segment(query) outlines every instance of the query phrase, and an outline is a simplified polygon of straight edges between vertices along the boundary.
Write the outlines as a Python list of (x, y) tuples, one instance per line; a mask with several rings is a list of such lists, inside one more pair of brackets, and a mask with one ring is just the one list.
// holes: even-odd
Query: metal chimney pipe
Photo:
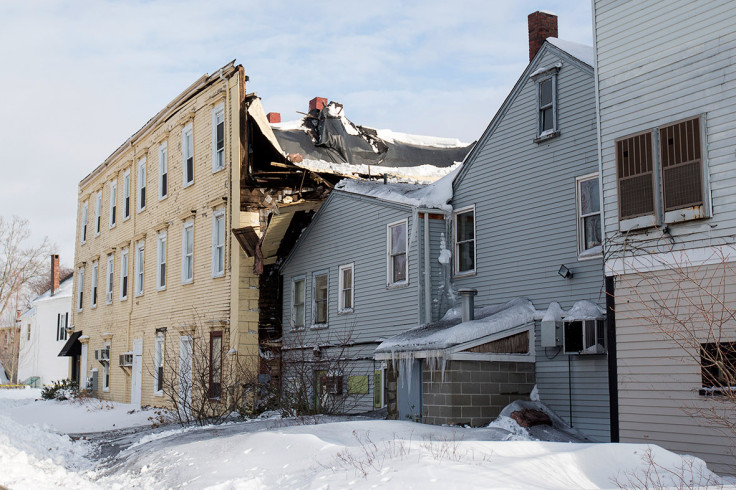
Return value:
[(474, 298), (477, 294), (477, 290), (473, 288), (463, 288), (458, 291), (461, 297), (461, 317), (463, 322), (474, 320)]

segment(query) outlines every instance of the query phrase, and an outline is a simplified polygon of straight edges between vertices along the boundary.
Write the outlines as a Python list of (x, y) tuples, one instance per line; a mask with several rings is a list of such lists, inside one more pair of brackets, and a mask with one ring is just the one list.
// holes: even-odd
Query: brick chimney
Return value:
[(51, 266), (50, 270), (51, 288), (50, 293), (52, 297), (57, 289), (58, 291), (60, 281), (59, 274), (60, 274), (59, 267), (59, 254), (51, 254)]
[(266, 115), (266, 116), (269, 123), (279, 123), (281, 122), (281, 118), (280, 113), (275, 112), (271, 112)]
[(529, 58), (530, 62), (535, 56), (545, 41), (549, 37), (558, 37), (558, 29), (557, 16), (546, 12), (536, 11), (528, 16), (529, 53)]
[(326, 98), (320, 97), (316, 97), (309, 101), (309, 112), (313, 111), (314, 110), (321, 111), (325, 105), (327, 105), (328, 101)]

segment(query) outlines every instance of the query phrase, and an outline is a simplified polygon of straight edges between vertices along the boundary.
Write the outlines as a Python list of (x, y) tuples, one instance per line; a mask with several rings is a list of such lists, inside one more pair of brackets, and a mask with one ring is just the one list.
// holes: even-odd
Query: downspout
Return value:
[(432, 321), (431, 300), (431, 285), (430, 256), (429, 235), (429, 214), (426, 210), (424, 213), (424, 275), (425, 309), (425, 314), (424, 323), (429, 323)]
[(615, 308), (615, 298), (614, 293), (615, 284), (613, 276), (605, 277), (606, 301), (606, 321), (607, 333), (606, 344), (607, 348), (609, 404), (610, 420), (610, 432), (611, 442), (620, 442), (619, 411), (617, 377), (617, 358)]

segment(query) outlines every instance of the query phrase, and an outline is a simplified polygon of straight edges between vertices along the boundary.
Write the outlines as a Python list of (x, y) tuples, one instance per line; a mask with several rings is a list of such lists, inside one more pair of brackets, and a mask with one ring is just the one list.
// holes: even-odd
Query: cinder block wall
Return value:
[(501, 410), (512, 401), (520, 399), (527, 400), (535, 384), (534, 363), (467, 361), (449, 361), (446, 366), (443, 381), (441, 371), (430, 372), (425, 363), (423, 370), (423, 422), (431, 424), (467, 424), (474, 427), (486, 425), (498, 416)]

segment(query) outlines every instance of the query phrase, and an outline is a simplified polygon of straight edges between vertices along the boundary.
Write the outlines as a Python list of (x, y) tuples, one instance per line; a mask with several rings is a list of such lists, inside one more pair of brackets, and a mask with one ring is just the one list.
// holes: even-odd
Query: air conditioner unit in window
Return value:
[(577, 354), (581, 355), (596, 354), (603, 354), (606, 352), (605, 335), (605, 321), (602, 319), (590, 319), (588, 320), (565, 320), (563, 324), (563, 349), (565, 354)]
[(133, 363), (133, 354), (132, 352), (128, 352), (119, 355), (119, 365), (122, 367), (131, 367)]
[(111, 303), (113, 298), (112, 291), (108, 291), (106, 294), (106, 301), (107, 303)]
[(110, 353), (109, 348), (104, 348), (100, 349), (96, 349), (95, 352), (95, 358), (97, 361), (104, 362), (109, 362), (110, 358)]

